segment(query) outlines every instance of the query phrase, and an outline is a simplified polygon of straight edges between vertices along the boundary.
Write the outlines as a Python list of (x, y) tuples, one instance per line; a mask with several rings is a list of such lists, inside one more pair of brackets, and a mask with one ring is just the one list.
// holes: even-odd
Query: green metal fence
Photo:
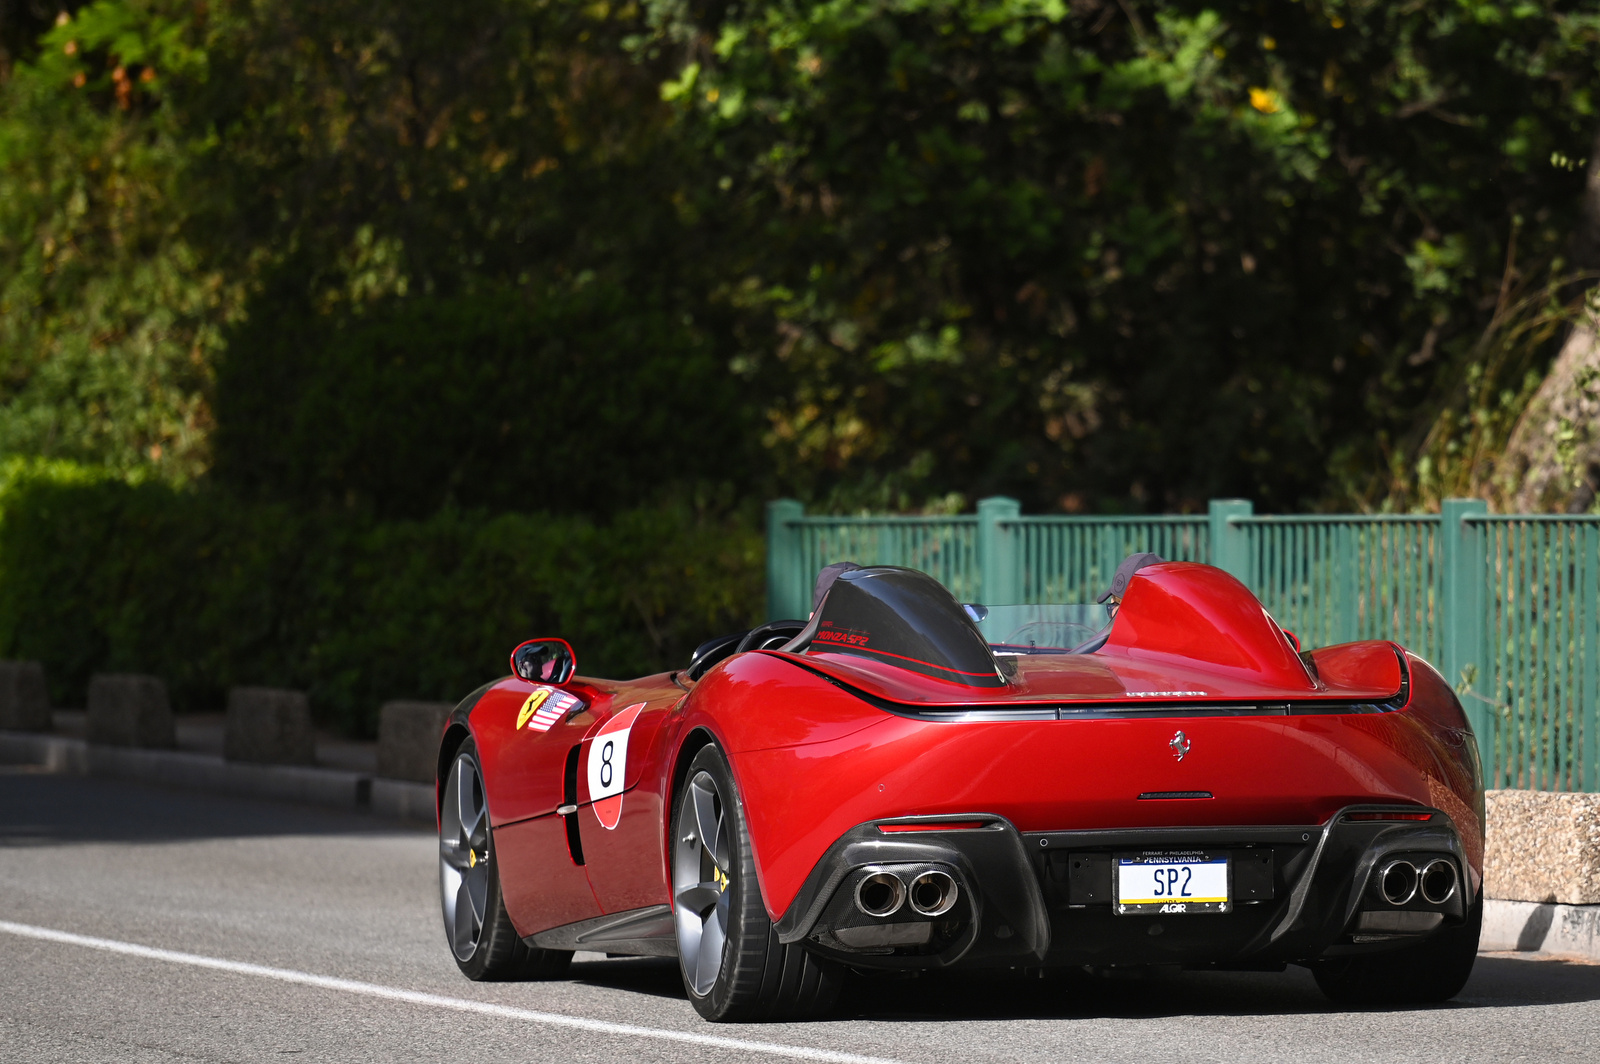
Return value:
[(1015, 499), (982, 500), (975, 514), (943, 517), (839, 517), (807, 515), (793, 499), (768, 504), (768, 603), (771, 617), (805, 616), (816, 571), (832, 561), (907, 565), (931, 573), (965, 601), (1020, 603), (1093, 601), (1123, 557), (1151, 550), (1167, 559), (1207, 561), (1231, 572), (1250, 586), (1277, 620), (1311, 647), (1365, 638), (1393, 638), (1436, 665), (1455, 686), (1476, 729), (1488, 786), (1600, 791), (1600, 516), (1491, 515), (1479, 500), (1448, 500), (1437, 515), (1255, 515), (1248, 500), (1213, 500), (1206, 515), (1109, 517), (1023, 515)]

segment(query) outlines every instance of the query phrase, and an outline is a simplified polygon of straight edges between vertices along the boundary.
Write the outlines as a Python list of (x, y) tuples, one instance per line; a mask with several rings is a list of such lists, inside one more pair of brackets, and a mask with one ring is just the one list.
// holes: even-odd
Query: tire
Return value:
[(704, 1019), (717, 1022), (811, 1018), (826, 1014), (836, 1002), (843, 979), (842, 969), (807, 952), (800, 944), (781, 944), (761, 898), (743, 809), (727, 761), (718, 748), (710, 744), (694, 755), (674, 802), (672, 863), (674, 910), (681, 973), (689, 1000)]
[(1442, 929), (1423, 942), (1390, 952), (1321, 962), (1312, 969), (1321, 992), (1337, 1004), (1365, 1006), (1432, 1004), (1447, 1001), (1460, 992), (1469, 978), (1476, 958), (1481, 930), (1483, 903), (1481, 896), (1473, 904), (1464, 923)]
[(572, 957), (571, 952), (541, 949), (523, 944), (512, 923), (504, 905), (482, 777), (474, 742), (469, 738), (457, 751), (444, 787), (440, 817), (440, 888), (446, 938), (459, 968), (470, 980), (485, 981), (556, 978), (565, 973)]

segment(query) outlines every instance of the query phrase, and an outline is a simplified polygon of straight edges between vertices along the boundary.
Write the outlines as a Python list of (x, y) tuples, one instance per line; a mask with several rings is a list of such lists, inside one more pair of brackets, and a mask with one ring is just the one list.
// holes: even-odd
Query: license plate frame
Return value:
[(1119, 915), (1193, 915), (1232, 912), (1234, 901), (1232, 853), (1225, 851), (1153, 850), (1114, 854), (1112, 864), (1112, 910)]

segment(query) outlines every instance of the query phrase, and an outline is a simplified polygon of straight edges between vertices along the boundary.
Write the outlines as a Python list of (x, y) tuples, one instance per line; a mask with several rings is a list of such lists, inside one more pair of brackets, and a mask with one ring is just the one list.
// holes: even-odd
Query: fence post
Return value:
[(1251, 569), (1248, 538), (1244, 528), (1232, 522), (1230, 518), (1245, 518), (1253, 516), (1253, 502), (1243, 499), (1214, 499), (1209, 502), (1209, 528), (1211, 564), (1222, 569), (1248, 585), (1251, 580)]
[(979, 572), (978, 601), (990, 604), (1003, 605), (1020, 603), (1022, 586), (1017, 538), (1014, 532), (1001, 527), (1001, 522), (1015, 520), (1021, 516), (1020, 501), (1008, 497), (998, 496), (981, 499), (977, 505), (977, 557)]
[[(1487, 502), (1475, 499), (1445, 499), (1441, 504), (1440, 540), (1441, 598), (1439, 605), (1441, 670), (1447, 683), (1463, 694), (1470, 692), (1481, 695), (1487, 676), (1484, 631), (1484, 526), (1468, 519), (1488, 514)], [(1490, 742), (1488, 704), (1469, 695), (1461, 701), (1482, 747)]]
[(770, 500), (766, 507), (767, 573), (767, 616), (769, 620), (805, 617), (810, 604), (805, 601), (804, 576), (799, 573), (800, 535), (797, 523), (804, 515), (804, 506), (795, 499)]

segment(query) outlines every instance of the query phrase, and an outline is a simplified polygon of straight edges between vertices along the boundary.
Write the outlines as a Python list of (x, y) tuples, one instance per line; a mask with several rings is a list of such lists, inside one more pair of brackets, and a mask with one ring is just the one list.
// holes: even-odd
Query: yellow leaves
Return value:
[(1251, 106), (1261, 113), (1268, 114), (1274, 114), (1282, 110), (1282, 98), (1276, 90), (1262, 87), (1251, 87), (1248, 91)]
[(77, 54), (79, 47), (77, 40), (68, 40), (63, 47), (64, 54), (71, 56)]
[(706, 91), (705, 98), (708, 103), (716, 103), (720, 97), (720, 90), (713, 88)]
[(1276, 49), (1277, 45), (1276, 39), (1269, 35), (1264, 35), (1261, 39), (1261, 47), (1267, 51), (1272, 51)]

